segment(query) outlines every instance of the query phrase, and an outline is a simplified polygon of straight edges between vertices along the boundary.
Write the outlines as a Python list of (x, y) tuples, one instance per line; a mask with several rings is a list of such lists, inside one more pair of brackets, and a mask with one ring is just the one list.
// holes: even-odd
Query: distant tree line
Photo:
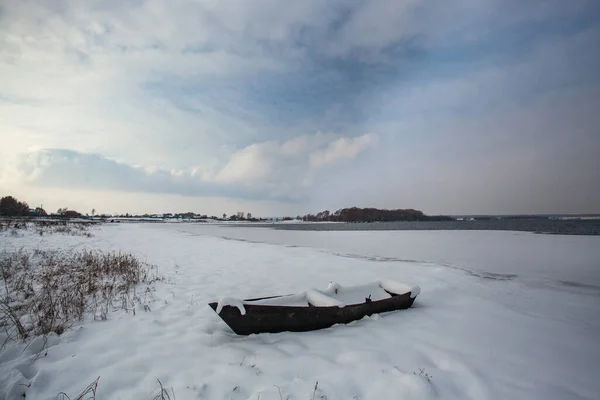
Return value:
[(17, 200), (17, 199), (12, 196), (7, 196), (0, 198), (0, 216), (10, 217), (33, 216), (47, 216), (46, 212), (43, 208), (39, 207), (31, 209), (27, 202)]
[(73, 210), (69, 210), (69, 209), (65, 207), (66, 208), (59, 208), (57, 211), (56, 215), (67, 218), (77, 218), (82, 217), (82, 214), (78, 212)]
[(310, 214), (296, 218), (306, 221), (320, 221), (343, 222), (381, 222), (404, 221), (445, 221), (454, 220), (454, 218), (447, 216), (429, 216), (420, 211), (412, 209), (392, 209), (390, 210), (384, 209), (351, 207), (338, 210), (333, 213), (327, 210), (318, 213), (314, 215)]
[(13, 217), (14, 216), (28, 216), (30, 211), (30, 207), (26, 202), (22, 202), (11, 196), (5, 196), (0, 199), (0, 215)]
[[(0, 198), (0, 216), (7, 217), (45, 217), (49, 214), (41, 207), (31, 208), (28, 203), (24, 201), (20, 201), (11, 195)], [(60, 208), (54, 216), (69, 218), (80, 217), (81, 213), (65, 208)]]
[[(447, 221), (455, 219), (448, 216), (429, 216), (420, 211), (412, 209), (385, 209), (352, 207), (338, 210), (332, 213), (326, 210), (313, 215), (297, 216), (296, 219), (307, 221), (356, 222), (381, 222), (404, 221)], [(27, 216), (34, 217), (48, 216), (47, 212), (41, 207), (33, 209), (24, 201), (20, 201), (12, 196), (5, 196), (0, 199), (0, 216), (11, 217)], [(124, 214), (116, 217), (130, 217), (159, 218), (168, 219), (172, 218), (195, 219), (208, 219), (221, 220), (217, 217), (188, 212), (173, 214), (169, 213), (160, 215), (136, 215)], [(82, 213), (64, 207), (57, 210), (51, 217), (74, 218), (83, 217)], [(262, 218), (252, 218), (250, 214), (232, 214), (228, 219), (226, 214), (223, 214), (223, 220), (227, 219), (232, 220), (262, 221)], [(92, 218), (95, 214), (95, 210), (91, 210)], [(282, 220), (293, 220), (290, 216)], [(102, 214), (101, 218), (108, 217)]]

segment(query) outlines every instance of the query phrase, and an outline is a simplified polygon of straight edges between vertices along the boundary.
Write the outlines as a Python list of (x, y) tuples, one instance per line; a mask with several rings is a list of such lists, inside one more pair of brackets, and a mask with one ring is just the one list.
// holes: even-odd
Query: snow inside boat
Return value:
[(410, 308), (420, 291), (418, 286), (411, 286), (389, 280), (384, 280), (358, 286), (343, 287), (336, 283), (331, 283), (326, 290), (311, 289), (297, 294), (276, 296), (242, 300), (231, 298), (226, 298), (208, 304), (236, 334), (243, 335), (289, 331), (301, 332), (322, 329), (338, 324), (345, 324), (374, 314)]

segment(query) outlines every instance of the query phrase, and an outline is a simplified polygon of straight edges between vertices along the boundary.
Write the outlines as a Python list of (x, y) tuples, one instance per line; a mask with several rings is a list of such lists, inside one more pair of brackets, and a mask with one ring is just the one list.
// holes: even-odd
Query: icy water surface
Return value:
[(519, 231), (550, 234), (579, 235), (600, 235), (600, 219), (576, 220), (523, 219), (506, 220), (453, 221), (433, 221), (429, 222), (419, 221), (384, 222), (362, 223), (293, 223), (259, 224), (255, 226), (268, 227), (281, 230), (335, 231), (409, 230), (490, 230)]

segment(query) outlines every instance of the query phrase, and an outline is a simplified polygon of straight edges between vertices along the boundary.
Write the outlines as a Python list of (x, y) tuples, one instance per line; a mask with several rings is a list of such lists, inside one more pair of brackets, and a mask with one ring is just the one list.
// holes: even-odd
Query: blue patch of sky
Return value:
[[(298, 27), (292, 45), (305, 50), (304, 58), (290, 62), (288, 70), (283, 72), (264, 72), (251, 75), (243, 80), (201, 80), (192, 82), (171, 77), (146, 85), (146, 89), (169, 100), (176, 106), (189, 112), (202, 113), (202, 101), (223, 113), (239, 114), (243, 112), (260, 116), (267, 123), (284, 126), (311, 119), (318, 122), (321, 118), (324, 130), (336, 125), (336, 120), (327, 120), (328, 110), (334, 106), (341, 110), (337, 117), (351, 124), (371, 123), (403, 117), (402, 110), (386, 109), (381, 93), (401, 95), (403, 91), (428, 83), (469, 76), (484, 68), (510, 66), (527, 58), (539, 43), (562, 39), (579, 33), (598, 25), (600, 6), (569, 18), (560, 17), (538, 22), (529, 21), (489, 31), (482, 26), (471, 28), (483, 32), (476, 40), (449, 41), (432, 46), (421, 46), (419, 37), (404, 39), (382, 49), (380, 53), (393, 61), (381, 63), (365, 62), (366, 54), (355, 52), (343, 58), (331, 58), (319, 53), (317, 47), (311, 47), (319, 40), (327, 40), (327, 35), (334, 35), (351, 16), (353, 8), (345, 8), (328, 27), (324, 37), (305, 27)], [(568, 71), (540, 71), (539, 79), (522, 82), (479, 103), (466, 105), (449, 111), (470, 113), (477, 112), (498, 103), (510, 101), (515, 95), (528, 96), (558, 85), (584, 84), (590, 80), (599, 80), (588, 74), (573, 74)], [(285, 58), (288, 44), (264, 40), (257, 44), (272, 58)], [(184, 52), (208, 52), (216, 50), (211, 44), (185, 48)], [(600, 65), (600, 56), (587, 56), (586, 61), (593, 65)], [(404, 112), (409, 113), (415, 111), (408, 108)]]
[[(456, 78), (463, 78), (487, 68), (509, 68), (526, 60), (540, 43), (551, 44), (600, 26), (600, 6), (593, 11), (578, 15), (571, 19), (559, 18), (544, 21), (523, 23), (493, 32), (474, 41), (453, 42), (445, 45), (424, 49), (413, 58), (413, 67), (408, 70), (409, 75), (398, 73), (395, 80), (388, 83), (400, 97), (403, 91), (425, 84)], [(595, 73), (600, 67), (600, 53), (591, 49), (589, 53), (576, 54), (574, 59), (560, 65), (547, 64), (534, 77), (526, 76), (515, 76), (510, 85), (495, 93), (482, 93), (478, 102), (458, 105), (449, 111), (458, 115), (477, 113), (494, 106), (500, 106), (516, 100), (526, 101), (545, 92), (563, 87), (580, 86), (600, 83), (600, 74)], [(399, 109), (388, 110), (379, 107), (380, 112), (371, 116), (372, 118), (390, 120), (406, 115)], [(405, 114), (416, 111), (407, 107)]]
[(182, 50), (181, 51), (182, 54), (195, 53), (209, 53), (214, 52), (219, 50), (220, 49), (216, 46), (212, 44), (208, 43), (202, 43), (198, 44), (191, 44), (184, 46)]
[[(578, 14), (572, 18), (559, 17), (542, 21), (528, 21), (496, 30), (488, 34), (479, 36), (479, 40), (451, 41), (434, 47), (423, 53), (423, 62), (431, 67), (439, 65), (440, 69), (428, 69), (422, 72), (428, 78), (428, 74), (451, 73), (461, 73), (465, 65), (489, 66), (501, 64), (511, 64), (519, 61), (535, 50), (535, 46), (544, 41), (558, 40), (584, 32), (600, 25), (600, 6), (585, 13)], [(486, 29), (480, 26), (481, 31)]]

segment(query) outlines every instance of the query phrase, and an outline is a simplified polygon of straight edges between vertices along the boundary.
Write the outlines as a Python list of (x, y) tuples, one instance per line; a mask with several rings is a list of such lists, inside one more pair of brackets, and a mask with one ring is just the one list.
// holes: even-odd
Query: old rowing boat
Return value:
[(289, 331), (301, 332), (322, 329), (338, 324), (345, 324), (375, 314), (411, 308), (421, 288), (387, 280), (357, 286), (343, 287), (333, 282), (324, 290), (311, 289), (297, 294), (265, 297), (242, 300), (228, 297), (208, 304), (236, 334), (243, 335)]

